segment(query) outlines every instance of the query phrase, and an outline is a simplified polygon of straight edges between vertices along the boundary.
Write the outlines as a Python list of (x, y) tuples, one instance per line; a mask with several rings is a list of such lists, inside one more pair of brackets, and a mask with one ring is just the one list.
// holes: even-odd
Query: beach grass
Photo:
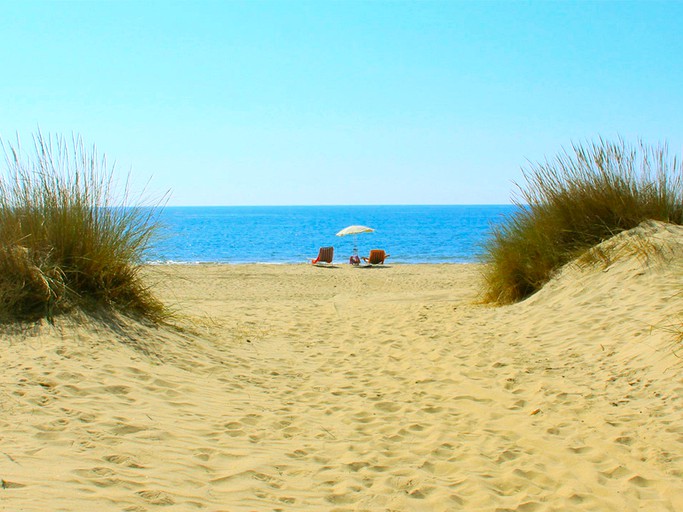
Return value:
[(87, 312), (113, 311), (158, 322), (166, 316), (166, 308), (154, 296), (140, 274), (143, 256), (153, 240), (157, 227), (156, 216), (161, 200), (151, 207), (129, 205), (129, 179), (122, 185), (115, 180), (114, 166), (108, 167), (105, 156), (99, 158), (95, 147), (87, 148), (79, 137), (44, 136), (40, 132), (33, 137), (32, 151), (24, 155), (20, 142), (10, 143), (2, 142), (6, 166), (0, 182), (0, 322), (31, 321), (52, 317), (75, 308)]
[[(630, 229), (649, 219), (678, 224), (683, 223), (683, 169), (679, 160), (669, 157), (667, 145), (649, 146), (642, 143), (633, 145), (620, 140), (612, 142), (601, 139), (596, 142), (572, 145), (571, 150), (564, 150), (556, 157), (523, 170), (525, 185), (518, 185), (518, 194), (513, 198), (517, 212), (495, 229), (484, 250), (484, 301), (503, 304), (522, 300), (540, 289), (560, 267), (619, 232)], [(609, 258), (610, 255), (593, 252), (589, 257)]]

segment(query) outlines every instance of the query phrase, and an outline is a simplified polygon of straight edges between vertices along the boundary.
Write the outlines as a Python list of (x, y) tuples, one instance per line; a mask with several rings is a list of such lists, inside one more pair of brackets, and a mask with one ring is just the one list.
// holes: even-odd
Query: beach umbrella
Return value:
[(357, 241), (356, 237), (358, 234), (372, 232), (374, 231), (374, 229), (366, 226), (358, 225), (351, 225), (339, 231), (336, 235), (341, 237), (350, 235), (354, 235), (354, 254), (357, 254)]

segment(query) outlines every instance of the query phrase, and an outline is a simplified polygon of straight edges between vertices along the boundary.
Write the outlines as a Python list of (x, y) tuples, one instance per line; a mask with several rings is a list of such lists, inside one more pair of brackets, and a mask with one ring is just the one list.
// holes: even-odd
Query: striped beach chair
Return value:
[(331, 264), (333, 260), (334, 251), (334, 247), (324, 247), (320, 248), (317, 258), (311, 260), (311, 264), (319, 266), (325, 266)]
[(375, 249), (370, 251), (369, 257), (362, 257), (363, 261), (364, 261), (370, 265), (379, 265), (384, 264), (385, 259), (389, 257), (384, 250), (379, 249)]

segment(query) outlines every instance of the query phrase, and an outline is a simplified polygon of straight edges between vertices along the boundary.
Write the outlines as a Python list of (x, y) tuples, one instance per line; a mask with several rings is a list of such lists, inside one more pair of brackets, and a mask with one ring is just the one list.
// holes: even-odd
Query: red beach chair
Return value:
[(384, 250), (379, 249), (371, 250), (368, 258), (362, 257), (363, 261), (364, 261), (370, 265), (379, 265), (384, 264), (385, 259), (389, 257)]
[(310, 261), (313, 265), (324, 266), (332, 263), (333, 259), (334, 251), (334, 247), (322, 247), (319, 251), (317, 258)]

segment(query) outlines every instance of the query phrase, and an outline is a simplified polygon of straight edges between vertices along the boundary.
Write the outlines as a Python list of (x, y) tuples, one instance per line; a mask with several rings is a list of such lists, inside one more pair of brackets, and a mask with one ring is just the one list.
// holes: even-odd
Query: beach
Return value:
[(663, 258), (645, 258), (635, 249), (601, 265), (570, 264), (539, 292), (517, 305), (493, 306), (480, 303), (481, 268), (479, 264), (390, 264), (374, 268), (354, 268), (342, 262), (329, 269), (306, 264), (164, 265), (146, 267), (145, 273), (157, 295), (174, 309), (173, 327), (143, 325), (123, 318), (118, 322), (66, 318), (3, 334), (0, 416), (0, 510), (15, 511), (326, 511), (420, 511), (683, 510), (683, 346), (674, 333), (683, 312), (683, 236), (680, 227), (667, 226), (654, 234), (668, 245)]

